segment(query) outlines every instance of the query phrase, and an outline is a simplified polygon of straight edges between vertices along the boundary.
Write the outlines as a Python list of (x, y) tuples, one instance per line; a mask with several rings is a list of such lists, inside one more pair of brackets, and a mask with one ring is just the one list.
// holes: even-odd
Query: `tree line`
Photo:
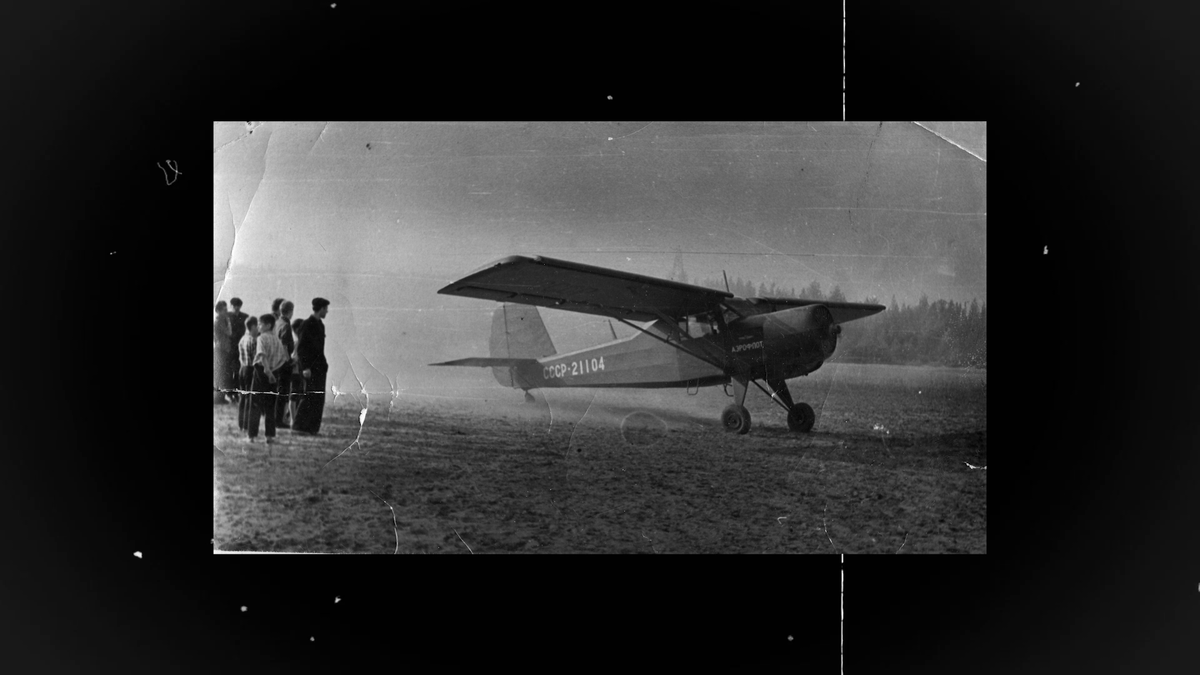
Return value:
[[(750, 281), (737, 277), (729, 281), (729, 291), (738, 297), (748, 298), (753, 297), (772, 297), (797, 298), (843, 302), (848, 301), (839, 287), (835, 285), (827, 294), (823, 292), (819, 282), (814, 281), (805, 288), (801, 288), (799, 292), (794, 287), (777, 286), (773, 281), (769, 286), (761, 282), (757, 287)], [(699, 285), (720, 290), (726, 290), (724, 280), (704, 279)]]
[[(887, 311), (847, 324), (840, 337), (834, 361), (851, 362), (986, 368), (986, 303), (981, 304), (973, 299), (969, 304), (943, 299), (931, 301), (923, 293), (917, 304), (898, 303), (893, 295)], [(752, 282), (736, 278), (729, 281), (729, 291), (740, 297), (774, 297), (843, 302), (848, 300), (837, 285), (826, 294), (816, 280), (801, 290), (760, 283), (757, 288)], [(725, 281), (705, 279), (700, 285), (725, 291)], [(860, 302), (878, 304), (878, 298), (866, 297)]]

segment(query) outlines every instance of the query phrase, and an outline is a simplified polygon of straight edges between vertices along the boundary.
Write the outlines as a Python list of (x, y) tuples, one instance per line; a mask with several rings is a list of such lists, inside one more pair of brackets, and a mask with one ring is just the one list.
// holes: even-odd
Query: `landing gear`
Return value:
[(789, 429), (795, 432), (805, 433), (811, 430), (815, 421), (815, 414), (811, 406), (805, 403), (794, 403), (791, 397), (785, 381), (780, 379), (767, 380), (767, 386), (772, 390), (771, 397), (784, 407), (788, 414), (787, 420)]
[(726, 407), (721, 416), (722, 424), (726, 431), (730, 431), (739, 434), (745, 434), (749, 433), (751, 425), (751, 419), (749, 411), (742, 405), (733, 404)]
[(749, 433), (751, 425), (751, 417), (749, 411), (743, 406), (747, 390), (748, 380), (736, 376), (731, 379), (734, 387), (734, 403), (726, 407), (722, 413), (721, 418), (722, 424), (726, 431), (730, 431), (742, 435)]
[(797, 432), (806, 432), (810, 431), (815, 421), (815, 414), (811, 407), (805, 403), (800, 403), (793, 406), (788, 414), (788, 425), (791, 430)]
[(768, 379), (766, 388), (756, 380), (735, 376), (731, 378), (734, 388), (734, 403), (725, 408), (720, 417), (725, 430), (743, 434), (749, 433), (751, 425), (750, 412), (743, 406), (748, 385), (751, 381), (787, 411), (787, 421), (789, 429), (795, 432), (807, 433), (811, 430), (815, 421), (815, 413), (807, 403), (793, 403), (785, 381), (781, 379)]
[(524, 399), (525, 403), (535, 403), (536, 401), (535, 397), (526, 389), (524, 392)]

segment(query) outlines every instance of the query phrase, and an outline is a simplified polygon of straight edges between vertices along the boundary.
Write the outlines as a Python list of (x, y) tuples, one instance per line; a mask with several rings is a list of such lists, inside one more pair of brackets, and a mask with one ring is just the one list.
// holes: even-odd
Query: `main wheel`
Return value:
[(797, 432), (806, 432), (810, 431), (815, 421), (815, 415), (813, 409), (807, 404), (802, 402), (794, 405), (788, 415), (788, 425), (791, 430)]
[(746, 434), (750, 431), (751, 423), (751, 417), (749, 412), (745, 407), (734, 404), (726, 407), (723, 412), (721, 417), (722, 423), (726, 431), (736, 432), (738, 434)]

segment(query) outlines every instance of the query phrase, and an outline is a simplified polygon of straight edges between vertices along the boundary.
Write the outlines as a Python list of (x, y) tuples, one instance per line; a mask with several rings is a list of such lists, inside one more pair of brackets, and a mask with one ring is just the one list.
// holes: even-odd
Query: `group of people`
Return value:
[(265, 418), (265, 443), (274, 443), (277, 428), (289, 428), (294, 432), (318, 434), (323, 412), (328, 365), (324, 355), (325, 331), (323, 321), (328, 312), (329, 301), (319, 297), (312, 300), (313, 314), (306, 319), (292, 319), (295, 304), (278, 297), (272, 304), (272, 313), (254, 316), (241, 312), (242, 301), (235, 297), (227, 304), (223, 300), (216, 303), (214, 326), (214, 403), (236, 402), (239, 406), (238, 424), (253, 443), (257, 438), (260, 418)]

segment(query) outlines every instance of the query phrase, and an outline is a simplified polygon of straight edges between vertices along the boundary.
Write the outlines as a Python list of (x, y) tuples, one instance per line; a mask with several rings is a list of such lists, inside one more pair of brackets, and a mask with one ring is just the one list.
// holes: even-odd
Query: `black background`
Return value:
[[(350, 2), (98, 6), (11, 10), (3, 28), (7, 86), (9, 221), (3, 231), (9, 368), (7, 501), (9, 578), (4, 605), (16, 618), (14, 664), (51, 672), (347, 667), (364, 661), (409, 670), (511, 666), (529, 670), (708, 666), (744, 671), (833, 672), (838, 666), (839, 557), (469, 557), (213, 556), (201, 540), (207, 391), (187, 384), (207, 378), (203, 327), (187, 320), (212, 298), (207, 283), (212, 119), (842, 119), (841, 8), (526, 8), (408, 7), (385, 13)], [(1193, 664), (1198, 593), (1195, 413), (1195, 142), (1194, 13), (1104, 8), (948, 9), (929, 4), (881, 11), (848, 6), (846, 119), (986, 119), (991, 127), (993, 287), (993, 444), (998, 454), (990, 552), (985, 556), (849, 557), (845, 563), (848, 672), (1181, 672)], [(159, 166), (169, 158), (182, 173), (169, 187)]]

